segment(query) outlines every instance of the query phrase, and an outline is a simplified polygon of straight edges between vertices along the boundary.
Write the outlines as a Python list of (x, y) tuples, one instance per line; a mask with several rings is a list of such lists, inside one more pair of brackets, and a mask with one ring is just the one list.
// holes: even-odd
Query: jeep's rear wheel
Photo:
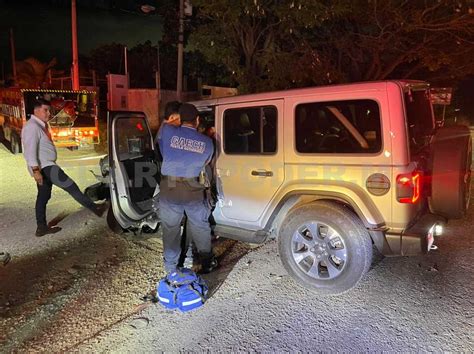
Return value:
[(360, 280), (370, 267), (372, 259), (372, 244), (369, 234), (360, 220), (353, 212), (334, 202), (321, 201), (299, 207), (288, 214), (279, 233), (279, 250), (284, 267), (300, 284), (319, 293), (327, 295), (334, 295), (342, 293), (356, 286)]
[(469, 129), (464, 126), (452, 126), (440, 129), (436, 134), (434, 139), (431, 166), (432, 174), (431, 189), (430, 208), (433, 213), (443, 216), (449, 219), (458, 219), (464, 217), (468, 209), (470, 198), (471, 165), (472, 157), (472, 143)]

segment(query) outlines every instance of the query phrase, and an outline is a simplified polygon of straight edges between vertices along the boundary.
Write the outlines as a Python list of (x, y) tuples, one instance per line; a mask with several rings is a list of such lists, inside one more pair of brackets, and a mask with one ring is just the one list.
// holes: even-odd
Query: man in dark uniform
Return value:
[(191, 104), (183, 104), (179, 110), (181, 126), (175, 126), (168, 124), (164, 124), (159, 133), (158, 140), (163, 160), (161, 170), (162, 178), (160, 184), (160, 205), (159, 214), (163, 230), (164, 264), (167, 272), (172, 272), (176, 270), (181, 252), (181, 230), (180, 225), (185, 212), (187, 217), (187, 223), (186, 228), (198, 251), (202, 266), (202, 271), (206, 273), (218, 266), (211, 248), (211, 231), (208, 219), (210, 215), (210, 205), (205, 196), (205, 186), (199, 183), (199, 175), (212, 158), (214, 150), (212, 139), (198, 132), (199, 118), (197, 109)]

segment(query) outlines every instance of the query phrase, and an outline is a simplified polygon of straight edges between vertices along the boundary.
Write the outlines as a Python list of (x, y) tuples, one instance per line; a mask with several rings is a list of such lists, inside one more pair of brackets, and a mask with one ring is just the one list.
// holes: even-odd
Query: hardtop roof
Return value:
[(189, 102), (198, 107), (214, 106), (218, 105), (245, 102), (278, 99), (289, 97), (323, 94), (338, 93), (353, 91), (362, 91), (385, 90), (388, 84), (394, 84), (398, 86), (403, 90), (407, 89), (410, 87), (429, 87), (428, 83), (424, 81), (410, 80), (391, 80), (387, 81), (377, 81), (343, 84), (319, 86), (313, 87), (293, 89), (242, 95)]

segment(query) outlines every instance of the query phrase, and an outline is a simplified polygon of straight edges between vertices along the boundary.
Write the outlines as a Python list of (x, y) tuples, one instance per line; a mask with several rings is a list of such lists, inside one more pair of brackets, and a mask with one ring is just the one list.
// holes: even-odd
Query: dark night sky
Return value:
[[(57, 56), (60, 67), (69, 68), (71, 60), (71, 34), (70, 1), (48, 1), (44, 0), (34, 1), (14, 1), (0, 0), (0, 62), (4, 63), (6, 73), (10, 72), (11, 65), (8, 30), (11, 26), (14, 30), (17, 60), (34, 57), (46, 62)], [(155, 15), (147, 16), (139, 13), (138, 6), (139, 1), (97, 1), (77, 0), (78, 46), (80, 54), (88, 55), (91, 50), (101, 45), (114, 42), (124, 44), (130, 47), (150, 39), (154, 44), (161, 38), (162, 30), (159, 17)], [(151, 5), (156, 1), (150, 0)]]

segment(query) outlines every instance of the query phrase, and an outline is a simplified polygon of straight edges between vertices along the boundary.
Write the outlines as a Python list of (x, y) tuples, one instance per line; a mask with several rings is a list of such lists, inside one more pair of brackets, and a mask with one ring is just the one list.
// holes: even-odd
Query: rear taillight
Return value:
[(422, 186), (421, 187), (422, 176), (420, 172), (414, 172), (410, 174), (402, 174), (397, 176), (397, 200), (401, 203), (415, 204), (420, 198)]

